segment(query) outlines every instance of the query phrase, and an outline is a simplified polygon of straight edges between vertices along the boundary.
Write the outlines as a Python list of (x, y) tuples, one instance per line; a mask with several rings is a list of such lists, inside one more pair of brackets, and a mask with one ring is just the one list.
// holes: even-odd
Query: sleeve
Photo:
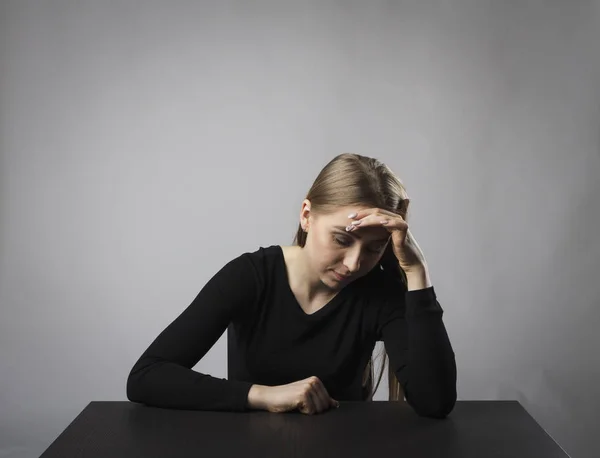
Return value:
[(229, 323), (250, 309), (257, 297), (258, 291), (257, 273), (251, 260), (246, 256), (242, 255), (227, 264), (209, 280), (189, 306), (169, 325), (156, 338), (136, 362), (129, 374), (126, 386), (127, 396), (130, 401), (166, 408), (193, 410), (247, 411), (247, 395), (253, 383), (221, 379), (197, 372), (191, 369), (212, 347), (228, 327)]
[(398, 280), (387, 278), (383, 303), (378, 322), (378, 340), (383, 340), (389, 359), (389, 363), (404, 391), (406, 400), (418, 415), (436, 418), (444, 418), (453, 410), (457, 397), (456, 386), (457, 372), (454, 352), (442, 319), (443, 311), (437, 299), (433, 286), (419, 290), (407, 291), (404, 285)]

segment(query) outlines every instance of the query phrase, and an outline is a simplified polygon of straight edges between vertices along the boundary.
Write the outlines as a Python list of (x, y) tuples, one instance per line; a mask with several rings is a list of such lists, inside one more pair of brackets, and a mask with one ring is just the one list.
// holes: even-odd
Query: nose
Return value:
[(360, 269), (361, 257), (361, 251), (359, 247), (355, 249), (348, 250), (344, 259), (344, 264), (348, 270), (348, 274), (351, 275), (355, 273)]

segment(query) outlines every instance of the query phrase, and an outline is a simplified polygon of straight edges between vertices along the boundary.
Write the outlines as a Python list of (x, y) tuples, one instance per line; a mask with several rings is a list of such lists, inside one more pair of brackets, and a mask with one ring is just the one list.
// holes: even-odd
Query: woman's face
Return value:
[(378, 264), (390, 238), (388, 230), (382, 227), (358, 227), (350, 233), (345, 230), (352, 220), (347, 215), (370, 207), (341, 207), (332, 214), (322, 215), (310, 214), (310, 202), (305, 200), (301, 216), (302, 224), (308, 232), (304, 250), (313, 271), (317, 273), (322, 283), (333, 289), (339, 289), (358, 278), (365, 275)]

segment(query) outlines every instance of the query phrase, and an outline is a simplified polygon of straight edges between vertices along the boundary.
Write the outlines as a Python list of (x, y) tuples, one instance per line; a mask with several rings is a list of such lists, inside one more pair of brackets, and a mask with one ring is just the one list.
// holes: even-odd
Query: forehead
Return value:
[(386, 239), (391, 235), (385, 227), (371, 226), (360, 227), (349, 233), (345, 231), (345, 227), (349, 225), (353, 219), (347, 218), (349, 214), (370, 208), (357, 206), (355, 207), (342, 207), (332, 213), (322, 216), (324, 222), (331, 230), (340, 230), (358, 238), (369, 240), (381, 240)]

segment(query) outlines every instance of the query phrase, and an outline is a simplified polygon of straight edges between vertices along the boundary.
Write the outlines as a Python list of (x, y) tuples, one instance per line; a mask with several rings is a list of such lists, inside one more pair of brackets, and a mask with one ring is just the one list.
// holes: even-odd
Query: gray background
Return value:
[[(412, 199), (410, 227), (426, 255), (459, 365), (459, 399), (517, 399), (573, 458), (599, 457), (596, 415), (600, 406), (599, 327), (599, 241), (600, 1), (304, 1), (121, 2), (0, 1), (0, 457), (38, 457), (91, 400), (125, 400), (125, 380), (132, 365), (156, 335), (188, 305), (206, 281), (231, 258), (270, 244), (291, 244), (302, 199), (321, 167), (341, 151), (380, 157), (402, 178)], [(226, 378), (226, 335), (194, 369)], [(386, 398), (383, 384), (376, 399)]]

